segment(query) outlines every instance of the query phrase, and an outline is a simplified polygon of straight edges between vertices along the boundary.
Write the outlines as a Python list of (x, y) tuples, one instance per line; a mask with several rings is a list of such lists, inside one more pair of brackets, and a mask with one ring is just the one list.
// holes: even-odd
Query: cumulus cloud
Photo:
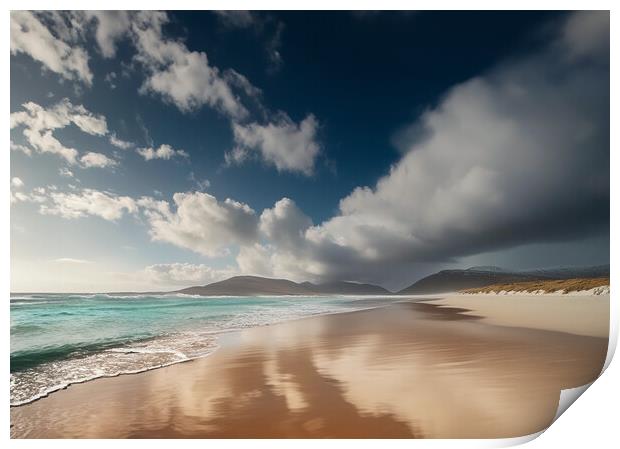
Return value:
[(10, 117), (11, 129), (23, 127), (23, 134), (32, 149), (40, 153), (50, 153), (58, 155), (71, 164), (76, 164), (79, 153), (76, 149), (64, 146), (53, 136), (52, 131), (66, 127), (72, 123), (85, 133), (101, 137), (107, 133), (107, 125), (105, 117), (93, 114), (81, 105), (74, 105), (66, 98), (47, 109), (34, 102), (23, 103), (23, 111), (11, 113)]
[(22, 191), (16, 191), (18, 192), (11, 191), (10, 202), (12, 204), (20, 202), (41, 203), (48, 201), (47, 190), (41, 187), (37, 187), (29, 193)]
[(213, 268), (204, 264), (175, 263), (169, 264), (156, 264), (145, 267), (143, 272), (150, 281), (162, 285), (175, 285), (182, 286), (207, 284), (228, 278), (238, 273), (236, 269), (231, 267), (220, 269)]
[[(453, 87), (434, 108), (427, 110), (403, 135), (404, 156), (372, 187), (360, 187), (341, 200), (337, 215), (315, 226), (291, 200), (284, 199), (262, 213), (258, 225), (259, 237), (241, 247), (236, 259), (241, 271), (300, 279), (342, 279), (392, 284), (410, 278), (416, 269), (425, 264), (443, 263), (468, 255), (530, 243), (577, 239), (608, 230), (609, 214), (609, 53), (600, 49), (608, 46), (609, 13), (574, 13), (557, 27), (557, 39), (540, 51), (508, 61), (481, 75)], [(596, 28), (596, 39), (591, 34), (591, 28)], [(579, 40), (579, 33), (588, 34)]]
[(177, 193), (172, 197), (177, 210), (172, 210), (169, 203), (165, 201), (159, 201), (146, 197), (141, 199), (137, 202), (143, 209), (150, 228), (150, 234), (153, 240), (167, 242), (211, 257), (225, 254), (229, 246), (237, 244), (246, 244), (255, 240), (257, 233), (257, 218), (254, 210), (246, 204), (229, 199), (218, 201), (214, 196), (201, 192)]
[(81, 157), (80, 160), (81, 165), (86, 168), (95, 167), (102, 168), (116, 166), (118, 162), (103, 154), (94, 152), (88, 152)]
[[(540, 52), (505, 63), (487, 73), (456, 86), (447, 93), (437, 107), (429, 110), (412, 126), (415, 132), (407, 132), (406, 153), (374, 187), (359, 187), (341, 201), (338, 214), (320, 225), (307, 228), (297, 248), (299, 258), (307, 260), (309, 275), (380, 282), (385, 280), (395, 266), (411, 269), (417, 264), (451, 260), (456, 257), (538, 241), (575, 239), (605, 228), (609, 221), (609, 56), (598, 47), (608, 45), (608, 14), (576, 13), (558, 29), (558, 41)], [(597, 35), (604, 29), (603, 37), (566, 40), (567, 27), (582, 20), (592, 22), (597, 18)], [(278, 248), (280, 258), (286, 256), (286, 245)], [(589, 35), (591, 26), (575, 27)], [(580, 42), (576, 52), (572, 41)]]
[(22, 180), (18, 177), (13, 177), (11, 180), (11, 186), (17, 188), (23, 187), (24, 184)]
[[(139, 91), (157, 95), (186, 113), (205, 106), (213, 108), (232, 119), (236, 145), (226, 156), (227, 163), (240, 163), (254, 151), (265, 161), (281, 171), (295, 171), (308, 175), (312, 174), (316, 157), (320, 150), (316, 135), (318, 127), (318, 120), (311, 114), (299, 123), (295, 123), (284, 113), (273, 114), (262, 104), (262, 92), (243, 75), (231, 68), (223, 71), (211, 64), (205, 51), (191, 51), (183, 41), (166, 36), (163, 28), (170, 21), (167, 13), (150, 11), (130, 12), (107, 11), (87, 12), (49, 12), (39, 14), (49, 24), (49, 28), (32, 13), (14, 13), (13, 27), (24, 21), (20, 29), (22, 33), (33, 33), (25, 22), (37, 22), (38, 35), (45, 35), (47, 40), (56, 39), (56, 45), (81, 53), (87, 59), (87, 54), (76, 44), (85, 40), (92, 29), (99, 48), (104, 57), (114, 57), (119, 40), (127, 39), (134, 44), (137, 53), (134, 58), (144, 69), (146, 76)], [(267, 47), (272, 66), (279, 67), (282, 61), (279, 52), (283, 24), (268, 17), (260, 18), (249, 12), (225, 12), (218, 15), (223, 21), (234, 26), (254, 26), (261, 30), (274, 26)], [(79, 153), (75, 149), (62, 146), (52, 135), (50, 128), (31, 137), (41, 151), (57, 153), (74, 164)], [(250, 114), (239, 94), (251, 103), (267, 123), (245, 123)], [(170, 158), (173, 154), (161, 147), (157, 149), (144, 149), (141, 153), (148, 160), (158, 158)], [(113, 145), (123, 149), (131, 148), (131, 143), (120, 140), (113, 134), (108, 138)], [(19, 40), (21, 35), (16, 33), (15, 41), (32, 42), (32, 38)], [(107, 81), (113, 86), (112, 74), (108, 74)], [(54, 30), (60, 38), (55, 39), (50, 30)], [(89, 73), (88, 83), (92, 83), (92, 74)], [(15, 44), (15, 52), (23, 47)], [(174, 153), (182, 156), (184, 152)]]
[(317, 139), (318, 123), (314, 115), (310, 114), (298, 124), (293, 122), (288, 115), (281, 113), (275, 122), (262, 125), (256, 123), (246, 124), (233, 123), (233, 133), (236, 146), (231, 152), (227, 153), (226, 158), (227, 164), (243, 162), (252, 152), (257, 152), (264, 161), (275, 166), (280, 171), (288, 171), (299, 172), (308, 176), (313, 173), (316, 158), (321, 150)]
[(137, 149), (138, 154), (139, 154), (147, 161), (155, 159), (159, 159), (168, 160), (174, 157), (181, 157), (188, 158), (189, 154), (183, 150), (174, 150), (171, 146), (166, 144), (162, 144), (157, 148), (141, 148)]
[[(318, 122), (312, 113), (299, 124), (295, 123), (284, 113), (279, 113), (265, 125), (256, 123), (242, 124), (251, 115), (240, 96), (249, 101), (264, 119), (274, 115), (262, 104), (262, 92), (243, 75), (231, 68), (223, 71), (211, 64), (205, 51), (191, 51), (182, 40), (166, 36), (163, 27), (170, 21), (166, 12), (144, 11), (137, 12), (117, 11), (85, 11), (65, 12), (51, 11), (38, 13), (24, 12), (13, 12), (11, 16), (11, 53), (25, 52), (67, 79), (78, 79), (91, 85), (93, 76), (88, 67), (88, 56), (80, 44), (86, 41), (94, 30), (94, 38), (103, 56), (109, 58), (115, 56), (118, 43), (124, 39), (132, 42), (137, 52), (133, 59), (144, 67), (145, 78), (139, 91), (157, 95), (186, 113), (207, 106), (215, 109), (233, 120), (237, 146), (226, 155), (227, 163), (243, 161), (255, 149), (266, 162), (275, 165), (278, 169), (301, 172), (307, 175), (312, 173), (316, 156), (320, 151), (316, 136)], [(240, 11), (217, 12), (223, 23), (236, 27), (253, 26), (257, 32), (269, 34), (266, 49), (273, 69), (277, 69), (282, 63), (280, 52), (283, 24), (269, 16)], [(77, 150), (63, 146), (51, 135), (50, 128), (31, 137), (41, 152), (55, 152), (71, 163), (76, 163)], [(133, 145), (111, 135), (109, 139), (114, 146), (125, 150)], [(113, 87), (115, 73), (109, 73), (105, 79)]]
[(212, 107), (233, 118), (241, 118), (247, 115), (247, 111), (217, 68), (209, 64), (206, 52), (190, 51), (185, 44), (180, 41), (169, 39), (164, 35), (162, 28), (168, 21), (168, 17), (165, 13), (153, 12), (141, 12), (136, 14), (132, 23), (134, 42), (138, 52), (136, 59), (143, 64), (149, 74), (143, 84), (142, 91), (158, 94), (181, 110), (187, 112), (205, 105)]
[[(70, 45), (51, 33), (50, 29), (44, 25), (36, 13), (28, 11), (11, 11), (10, 36), (10, 46), (12, 54), (24, 53), (41, 63), (44, 67), (58, 74), (68, 80), (75, 80), (80, 81), (89, 86), (92, 84), (93, 76), (88, 64), (88, 55), (82, 47), (74, 44)], [(52, 14), (48, 16), (53, 19), (58, 16)]]
[(133, 213), (137, 211), (137, 207), (135, 201), (131, 198), (127, 196), (120, 196), (110, 192), (86, 188), (77, 192), (72, 192), (44, 191), (45, 194), (44, 199), (45, 203), (40, 205), (39, 210), (41, 214), (48, 215), (56, 215), (68, 219), (82, 218), (88, 216), (97, 216), (109, 221), (115, 221), (119, 219), (126, 213)]
[(291, 199), (287, 198), (283, 198), (274, 204), (273, 208), (264, 210), (260, 217), (259, 229), (268, 240), (282, 247), (294, 249), (300, 246), (300, 242), (304, 239), (304, 233), (312, 224), (311, 219), (303, 213)]
[[(456, 85), (401, 133), (398, 141), (404, 154), (375, 185), (359, 187), (340, 201), (337, 214), (316, 226), (291, 199), (284, 198), (258, 216), (249, 205), (229, 199), (221, 201), (204, 192), (175, 193), (172, 203), (147, 197), (137, 200), (91, 189), (66, 193), (55, 191), (15, 193), (16, 202), (44, 198), (39, 211), (72, 218), (94, 214), (110, 221), (141, 210), (153, 241), (165, 242), (214, 258), (238, 249), (236, 260), (239, 272), (311, 280), (340, 279), (388, 284), (410, 279), (420, 264), (444, 263), (459, 257), (536, 242), (582, 238), (605, 229), (609, 223), (609, 20), (608, 12), (576, 12), (557, 25), (554, 41), (538, 51), (505, 62), (481, 75)], [(298, 124), (283, 114), (267, 125), (234, 121), (233, 129), (236, 147), (228, 156), (234, 163), (255, 154), (279, 169), (311, 174), (320, 148), (316, 140), (318, 123), (312, 114)], [(140, 28), (143, 63), (152, 65), (152, 74), (163, 72), (193, 54), (182, 44), (161, 37), (161, 28)], [(170, 282), (209, 271), (193, 267), (163, 267), (150, 270)], [(46, 124), (33, 126), (43, 138), (57, 120), (46, 116), (36, 119)], [(207, 103), (224, 109), (222, 99)], [(14, 122), (26, 124), (18, 115)]]

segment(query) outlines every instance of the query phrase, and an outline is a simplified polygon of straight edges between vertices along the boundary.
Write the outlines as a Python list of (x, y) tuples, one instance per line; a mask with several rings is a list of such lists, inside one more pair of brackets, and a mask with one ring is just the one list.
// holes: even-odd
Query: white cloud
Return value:
[(198, 191), (203, 191), (210, 187), (211, 183), (208, 179), (201, 179), (203, 180), (196, 178), (196, 177), (193, 171), (188, 175), (188, 180), (194, 183)]
[(207, 284), (231, 277), (239, 272), (234, 268), (217, 269), (203, 264), (175, 263), (170, 264), (156, 264), (145, 267), (143, 272), (150, 281), (162, 285), (175, 285), (182, 286)]
[(75, 193), (69, 193), (53, 191), (47, 193), (46, 203), (41, 205), (39, 211), (45, 215), (56, 215), (68, 219), (82, 218), (90, 215), (97, 216), (109, 221), (115, 221), (121, 218), (125, 212), (129, 213), (133, 213), (137, 211), (137, 207), (135, 202), (132, 198), (125, 196), (119, 196), (110, 192), (94, 190), (95, 189), (84, 189)]
[(43, 23), (48, 26), (52, 33), (64, 42), (70, 44), (74, 44), (84, 37), (84, 27), (80, 20), (79, 13), (71, 11), (58, 11), (37, 11), (34, 13), (41, 21)]
[(238, 28), (243, 29), (252, 27), (257, 35), (262, 37), (265, 41), (265, 51), (270, 63), (269, 71), (273, 73), (281, 67), (283, 62), (280, 51), (283, 31), (285, 26), (284, 23), (276, 19), (271, 15), (264, 12), (231, 10), (233, 11), (213, 11), (217, 16), (221, 24), (228, 28)]
[(608, 12), (602, 11), (583, 11), (569, 16), (563, 27), (558, 43), (569, 56), (574, 59), (594, 57), (600, 59), (609, 59), (610, 37), (609, 33), (610, 25), (610, 16)]
[(10, 114), (11, 128), (23, 127), (24, 136), (32, 148), (38, 152), (57, 154), (71, 164), (76, 164), (79, 153), (76, 149), (64, 146), (53, 136), (52, 131), (66, 127), (72, 123), (85, 133), (97, 136), (101, 136), (107, 134), (107, 124), (104, 116), (93, 114), (81, 105), (74, 105), (66, 98), (47, 109), (34, 102), (27, 102), (22, 105), (24, 110), (16, 112)]
[(274, 33), (272, 35), (269, 39), (266, 48), (267, 54), (271, 63), (270, 72), (277, 72), (281, 67), (283, 63), (282, 55), (280, 51), (282, 44), (282, 35), (284, 28), (284, 22), (277, 22)]
[(299, 247), (304, 237), (304, 233), (312, 224), (310, 218), (303, 213), (291, 199), (287, 198), (283, 198), (274, 204), (273, 208), (264, 210), (260, 217), (259, 229), (268, 240), (282, 247), (295, 249)]
[(139, 154), (147, 161), (155, 159), (159, 159), (168, 160), (174, 157), (181, 157), (188, 158), (189, 154), (183, 150), (174, 150), (171, 146), (166, 144), (161, 144), (157, 149), (153, 148), (141, 148), (137, 149), (138, 154)]
[(270, 277), (274, 275), (274, 264), (272, 260), (273, 253), (271, 249), (256, 242), (255, 244), (242, 246), (236, 258), (236, 260), (240, 273), (247, 275), (263, 276)]
[(53, 35), (50, 31), (39, 19), (35, 13), (27, 11), (11, 11), (10, 40), (11, 54), (24, 53), (43, 64), (43, 66), (69, 80), (78, 80), (89, 86), (92, 84), (93, 75), (88, 65), (88, 55), (83, 48), (74, 44), (70, 45)]
[[(405, 154), (374, 187), (360, 187), (341, 200), (338, 214), (316, 227), (290, 199), (284, 199), (262, 213), (255, 237), (242, 242), (237, 261), (240, 271), (296, 279), (341, 279), (392, 284), (400, 283), (425, 264), (449, 261), (466, 255), (542, 241), (582, 238), (604, 228), (609, 222), (609, 75), (608, 54), (597, 46), (579, 41), (576, 53), (569, 39), (560, 41), (538, 52), (507, 62), (484, 74), (456, 86), (447, 93), (435, 108), (428, 110), (401, 136), (400, 142)], [(194, 240), (179, 246), (196, 250), (204, 239), (197, 233), (192, 233)], [(563, 27), (581, 20), (576, 12)], [(245, 138), (249, 143), (258, 145), (259, 138)], [(598, 45), (607, 45), (607, 39), (596, 38)], [(184, 228), (192, 228), (191, 220), (187, 220)]]
[[(538, 241), (581, 238), (609, 222), (609, 59), (603, 48), (608, 44), (608, 13), (575, 13), (559, 28), (557, 40), (546, 49), (515, 59), (453, 87), (442, 99), (399, 135), (403, 156), (374, 186), (358, 188), (341, 200), (337, 215), (316, 226), (290, 199), (284, 198), (258, 216), (248, 205), (228, 199), (221, 201), (203, 192), (175, 193), (172, 204), (147, 197), (137, 200), (91, 189), (62, 193), (52, 189), (13, 193), (11, 201), (40, 202), (40, 212), (71, 218), (93, 215), (115, 221), (127, 213), (143, 212), (151, 237), (213, 258), (240, 248), (236, 258), (239, 272), (302, 279), (340, 279), (384, 283), (410, 276), (417, 264), (444, 262), (461, 256)], [(240, 161), (254, 153), (279, 169), (311, 174), (320, 149), (316, 139), (318, 123), (312, 114), (298, 124), (284, 114), (268, 125), (234, 123), (235, 146), (228, 159)], [(188, 51), (184, 44), (162, 38), (161, 28), (138, 28), (141, 61), (151, 69), (149, 81), (159, 73), (191, 71), (189, 61), (200, 60), (208, 67), (206, 55)], [(35, 150), (45, 138), (48, 148), (54, 148), (51, 131), (67, 124), (63, 114), (44, 114), (28, 110), (11, 117), (12, 127), (22, 124), (35, 135), (23, 134)], [(202, 265), (178, 266), (170, 263), (146, 271), (166, 282), (215, 275)], [(225, 110), (223, 99), (199, 102), (189, 94), (176, 92), (169, 99), (190, 109), (204, 103)], [(145, 158), (155, 158), (162, 147), (143, 149)], [(81, 124), (92, 131), (92, 123), (82, 119)], [(165, 16), (155, 14), (152, 20), (166, 21)], [(171, 158), (176, 149), (162, 150)]]
[(216, 10), (212, 12), (216, 14), (221, 23), (227, 26), (238, 28), (246, 28), (254, 24), (256, 19), (252, 11), (238, 10)]
[[(262, 90), (252, 84), (248, 79), (248, 78), (233, 69), (229, 69), (224, 72), (224, 77), (231, 85), (239, 88), (249, 97), (259, 101), (262, 96)], [(261, 106), (260, 101), (258, 106)]]
[(168, 202), (164, 201), (157, 201), (151, 198), (143, 198), (138, 201), (144, 212), (150, 226), (150, 234), (153, 240), (167, 242), (211, 257), (225, 254), (231, 245), (249, 243), (255, 240), (257, 233), (257, 224), (258, 220), (254, 211), (248, 205), (229, 199), (219, 201), (211, 195), (201, 192), (177, 193), (172, 197), (176, 206), (176, 211), (172, 211)]
[(125, 150), (132, 148), (135, 145), (131, 142), (127, 141), (125, 141), (117, 137), (115, 133), (111, 133), (109, 137), (109, 140), (111, 144), (118, 148)]
[(256, 123), (245, 125), (233, 122), (233, 130), (236, 146), (231, 153), (227, 153), (227, 163), (241, 162), (253, 151), (257, 151), (264, 161), (273, 165), (280, 171), (287, 171), (300, 172), (308, 176), (312, 174), (314, 170), (315, 161), (320, 151), (320, 146), (317, 140), (318, 122), (314, 116), (310, 114), (298, 124), (294, 123), (286, 114), (280, 113), (276, 121), (265, 125), (260, 125)]
[[(416, 265), (451, 260), (456, 257), (545, 240), (574, 239), (602, 229), (609, 221), (609, 81), (608, 54), (591, 45), (587, 54), (583, 53), (583, 41), (579, 41), (579, 58), (594, 59), (593, 65), (575, 61), (568, 41), (563, 52), (558, 52), (556, 45), (537, 53), (508, 62), (483, 75), (457, 85), (447, 93), (437, 107), (428, 111), (405, 133), (401, 142), (406, 153), (374, 187), (359, 187), (341, 201), (338, 214), (320, 225), (304, 228), (293, 223), (305, 223), (300, 219), (286, 219), (297, 214), (263, 212), (264, 217), (277, 217), (283, 228), (270, 233), (276, 248), (267, 256), (275, 275), (304, 269), (306, 276), (379, 282), (393, 279), (396, 268), (411, 272)], [(581, 13), (575, 13), (567, 23), (577, 20)], [(279, 235), (288, 237), (284, 242), (276, 242)], [(596, 42), (606, 46), (606, 40), (597, 38)]]
[(166, 13), (150, 12), (142, 12), (135, 15), (132, 25), (134, 40), (138, 53), (136, 59), (144, 65), (149, 74), (142, 87), (142, 91), (156, 93), (185, 112), (207, 105), (220, 111), (233, 118), (241, 118), (247, 115), (247, 111), (220, 72), (218, 68), (210, 65), (206, 53), (189, 50), (184, 43), (167, 38), (163, 35), (162, 27), (168, 20)]
[(15, 192), (11, 191), (11, 195), (10, 200), (11, 204), (20, 202), (43, 203), (48, 200), (47, 193), (47, 189), (40, 187), (34, 189), (29, 193), (21, 191)]
[(97, 23), (95, 38), (100, 49), (104, 57), (109, 58), (114, 57), (116, 53), (116, 47), (117, 41), (123, 38), (130, 28), (130, 19), (129, 12), (125, 11), (86, 11), (85, 13), (87, 20), (95, 19)]
[(16, 188), (20, 188), (24, 186), (24, 184), (22, 180), (18, 177), (13, 177), (11, 180), (11, 186)]
[(70, 178), (74, 177), (74, 175), (72, 171), (65, 167), (61, 167), (59, 170), (59, 175), (63, 177)]
[(104, 80), (109, 86), (111, 89), (115, 89), (117, 87), (116, 82), (117, 77), (116, 72), (110, 72), (105, 75)]
[(11, 151), (20, 151), (29, 156), (32, 154), (32, 150), (26, 146), (24, 145), (14, 143), (11, 139), (10, 143), (10, 147)]
[(41, 131), (31, 128), (25, 128), (23, 134), (31, 145), (38, 153), (48, 153), (55, 154), (63, 158), (70, 164), (75, 164), (79, 152), (74, 148), (66, 147), (57, 140), (52, 134), (52, 130)]
[(79, 159), (83, 167), (88, 168), (94, 167), (98, 168), (102, 168), (116, 166), (118, 163), (114, 160), (101, 153), (88, 152)]

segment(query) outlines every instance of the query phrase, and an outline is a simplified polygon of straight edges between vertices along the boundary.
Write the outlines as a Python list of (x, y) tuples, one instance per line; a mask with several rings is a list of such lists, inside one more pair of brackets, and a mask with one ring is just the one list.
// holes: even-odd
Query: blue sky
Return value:
[(495, 12), (351, 13), (202, 12), (88, 13), (13, 12), (11, 18), (11, 255), (13, 291), (157, 290), (210, 282), (240, 273), (316, 281), (338, 279), (372, 282), (398, 289), (439, 268), (495, 263), (514, 268), (609, 263), (609, 16), (605, 13)]

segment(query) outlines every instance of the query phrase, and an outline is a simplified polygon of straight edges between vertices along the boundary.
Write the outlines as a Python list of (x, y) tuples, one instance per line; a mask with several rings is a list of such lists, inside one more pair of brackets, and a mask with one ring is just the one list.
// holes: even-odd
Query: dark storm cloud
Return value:
[[(395, 265), (402, 271), (424, 264), (450, 261), (460, 257), (535, 242), (566, 241), (609, 229), (609, 14), (604, 12), (582, 12), (573, 14), (556, 27), (555, 37), (547, 47), (526, 57), (506, 62), (489, 72), (453, 87), (438, 105), (410, 126), (413, 132), (402, 131), (399, 143), (408, 151), (373, 188), (359, 187), (341, 201), (339, 214), (320, 225), (296, 232), (299, 237), (295, 247), (276, 245), (271, 257), (275, 273), (312, 277), (380, 281), (393, 276)], [(409, 135), (415, 138), (408, 143), (402, 140)]]

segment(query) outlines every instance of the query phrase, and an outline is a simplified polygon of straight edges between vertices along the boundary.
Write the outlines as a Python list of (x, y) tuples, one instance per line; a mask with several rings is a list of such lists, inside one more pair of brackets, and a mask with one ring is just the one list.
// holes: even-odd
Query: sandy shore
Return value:
[(33, 403), (11, 409), (12, 437), (32, 438), (95, 437), (109, 438), (274, 437), (399, 437), (408, 438), (511, 437), (531, 434), (548, 426), (555, 414), (561, 389), (572, 388), (595, 380), (606, 357), (610, 298), (554, 298), (488, 297), (456, 296), (430, 302), (399, 304), (379, 309), (316, 317), (228, 334), (221, 338), (221, 348), (209, 357), (140, 374), (101, 379), (68, 388)]

